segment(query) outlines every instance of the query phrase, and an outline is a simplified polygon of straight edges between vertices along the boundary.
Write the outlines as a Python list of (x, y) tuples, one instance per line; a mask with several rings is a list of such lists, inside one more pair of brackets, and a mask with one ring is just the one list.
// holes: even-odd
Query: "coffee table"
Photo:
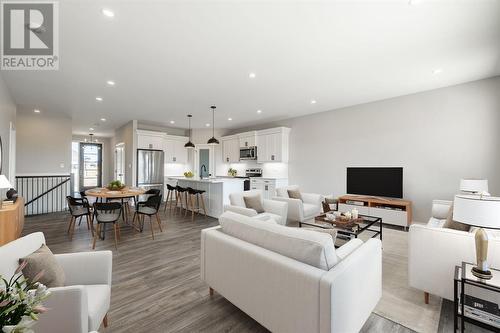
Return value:
[(311, 221), (298, 223), (300, 228), (304, 225), (325, 229), (337, 229), (337, 238), (347, 240), (347, 241), (358, 237), (361, 233), (366, 232), (373, 233), (371, 238), (379, 237), (382, 241), (382, 219), (383, 218), (365, 215), (359, 215), (360, 221), (355, 223), (353, 225), (347, 226), (341, 223), (337, 223), (326, 219), (326, 214), (321, 214)]

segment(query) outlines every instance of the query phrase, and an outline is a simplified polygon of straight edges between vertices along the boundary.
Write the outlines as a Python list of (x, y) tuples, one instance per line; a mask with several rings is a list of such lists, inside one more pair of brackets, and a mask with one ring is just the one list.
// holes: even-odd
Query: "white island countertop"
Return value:
[(177, 180), (188, 181), (197, 182), (214, 183), (235, 182), (243, 182), (244, 180), (245, 179), (239, 178), (218, 178), (220, 177), (212, 178), (203, 178), (195, 177), (189, 178), (181, 176), (168, 176), (164, 178), (166, 178), (170, 180)]

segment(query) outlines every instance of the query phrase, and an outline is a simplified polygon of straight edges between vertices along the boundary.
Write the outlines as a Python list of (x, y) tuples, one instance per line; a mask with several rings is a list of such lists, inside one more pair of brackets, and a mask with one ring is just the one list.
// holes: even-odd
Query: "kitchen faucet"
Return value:
[(200, 168), (200, 179), (203, 179), (203, 171), (207, 172), (207, 169), (205, 165), (203, 164)]

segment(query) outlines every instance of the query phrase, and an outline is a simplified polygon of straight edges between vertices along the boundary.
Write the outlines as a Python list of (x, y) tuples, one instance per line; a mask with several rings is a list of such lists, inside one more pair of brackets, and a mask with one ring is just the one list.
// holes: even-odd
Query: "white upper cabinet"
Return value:
[(165, 163), (169, 163), (188, 164), (188, 149), (183, 146), (187, 143), (189, 139), (188, 137), (167, 135), (164, 141)]
[(262, 163), (267, 162), (281, 162), (288, 163), (289, 138), (290, 128), (280, 127), (259, 131), (257, 133), (257, 139), (256, 143), (257, 147), (257, 161)]
[(242, 148), (251, 147), (256, 146), (256, 132), (254, 131), (250, 132), (249, 132), (238, 134), (239, 142), (239, 147)]
[(137, 149), (145, 149), (164, 150), (164, 139), (167, 134), (160, 132), (137, 130)]
[(222, 140), (223, 162), (228, 163), (237, 163), (239, 162), (240, 150), (240, 142), (238, 137), (236, 136), (229, 136), (231, 137), (226, 137), (222, 138)]

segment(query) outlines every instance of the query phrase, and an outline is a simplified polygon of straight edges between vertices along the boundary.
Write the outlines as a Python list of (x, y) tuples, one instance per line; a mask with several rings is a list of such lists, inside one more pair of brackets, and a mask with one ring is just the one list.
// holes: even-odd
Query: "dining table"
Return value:
[(126, 186), (122, 189), (112, 190), (104, 187), (99, 187), (86, 190), (85, 193), (86, 196), (96, 198), (96, 201), (101, 198), (101, 201), (120, 200), (122, 204), (122, 216), (125, 223), (130, 226), (137, 229), (132, 224), (128, 223), (128, 212), (127, 211), (129, 207), (125, 208), (124, 201), (133, 198), (135, 203), (137, 203), (137, 197), (146, 193), (146, 190), (138, 187)]

